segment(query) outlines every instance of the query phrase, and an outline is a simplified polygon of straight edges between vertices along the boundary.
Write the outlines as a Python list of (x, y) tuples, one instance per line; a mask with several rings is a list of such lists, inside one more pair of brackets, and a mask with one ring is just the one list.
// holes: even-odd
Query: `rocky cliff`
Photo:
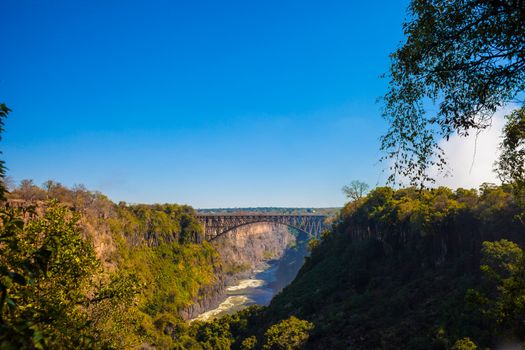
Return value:
[(288, 246), (295, 243), (295, 238), (289, 231), (287, 226), (273, 223), (256, 223), (238, 227), (217, 238), (213, 244), (223, 259), (224, 272), (229, 275), (235, 275), (243, 272), (252, 270), (263, 261), (280, 258)]
[(220, 254), (222, 262), (222, 269), (218, 274), (216, 284), (204, 288), (199, 292), (199, 296), (193, 305), (181, 311), (182, 318), (191, 319), (206, 311), (217, 307), (224, 298), (226, 286), (233, 284), (235, 280), (247, 277), (259, 265), (265, 261), (281, 258), (288, 246), (295, 245), (297, 239), (289, 231), (288, 226), (272, 223), (256, 223), (238, 227), (230, 231), (213, 241), (213, 245)]

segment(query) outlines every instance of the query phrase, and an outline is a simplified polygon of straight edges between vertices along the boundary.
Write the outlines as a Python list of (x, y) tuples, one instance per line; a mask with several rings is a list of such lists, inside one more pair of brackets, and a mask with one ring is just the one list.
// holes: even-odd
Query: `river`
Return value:
[(249, 278), (239, 280), (233, 285), (227, 287), (225, 298), (217, 308), (208, 311), (197, 316), (194, 320), (208, 321), (222, 316), (228, 314), (232, 314), (242, 309), (252, 305), (268, 305), (273, 297), (294, 279), (303, 263), (307, 252), (306, 246), (305, 242), (300, 242), (296, 247), (287, 249), (281, 259), (268, 261), (263, 263), (254, 270)]

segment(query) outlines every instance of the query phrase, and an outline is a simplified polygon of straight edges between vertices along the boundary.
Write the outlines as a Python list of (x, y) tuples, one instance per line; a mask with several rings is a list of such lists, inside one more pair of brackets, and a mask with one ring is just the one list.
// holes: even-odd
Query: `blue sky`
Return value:
[(3, 48), (0, 58), (0, 99), (12, 109), (2, 143), (3, 156), (14, 180), (32, 178), (39, 184), (51, 178), (66, 185), (81, 184), (104, 193), (115, 201), (187, 203), (196, 207), (287, 206), (341, 206), (344, 200), (340, 187), (357, 178), (372, 185), (385, 182), (384, 165), (379, 163), (378, 139), (386, 128), (376, 101), (386, 90), (386, 81), (379, 76), (388, 70), (389, 56), (403, 38), (401, 27), (409, 1), (46, 1), (3, 0), (1, 6), (0, 36)]

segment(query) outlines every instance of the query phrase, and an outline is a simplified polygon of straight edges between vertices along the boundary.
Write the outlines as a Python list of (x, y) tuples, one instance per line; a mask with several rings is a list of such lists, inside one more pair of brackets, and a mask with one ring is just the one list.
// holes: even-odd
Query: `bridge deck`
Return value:
[(327, 216), (314, 213), (295, 214), (273, 213), (263, 213), (236, 212), (232, 213), (197, 213), (197, 217), (203, 226), (206, 240), (210, 241), (235, 228), (244, 225), (260, 222), (267, 222), (283, 224), (300, 230), (313, 237), (319, 236), (322, 230), (326, 228), (325, 220)]

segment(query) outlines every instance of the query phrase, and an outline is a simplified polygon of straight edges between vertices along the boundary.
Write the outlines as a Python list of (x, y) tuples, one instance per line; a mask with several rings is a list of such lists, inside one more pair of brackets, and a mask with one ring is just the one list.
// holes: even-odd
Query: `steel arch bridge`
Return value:
[(326, 216), (315, 214), (277, 214), (257, 213), (253, 214), (237, 213), (213, 214), (198, 213), (197, 217), (203, 226), (206, 241), (211, 241), (233, 229), (242, 226), (254, 223), (262, 222), (283, 224), (306, 233), (311, 237), (319, 237), (322, 231), (328, 228), (325, 222)]

